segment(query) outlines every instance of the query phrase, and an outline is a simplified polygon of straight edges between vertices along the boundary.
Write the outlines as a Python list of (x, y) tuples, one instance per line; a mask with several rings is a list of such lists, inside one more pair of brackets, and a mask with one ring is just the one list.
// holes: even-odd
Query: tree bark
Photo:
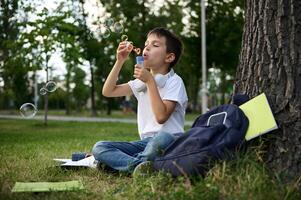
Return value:
[(70, 106), (71, 102), (70, 97), (71, 96), (70, 91), (70, 82), (71, 72), (71, 68), (70, 64), (69, 66), (67, 65), (66, 83), (66, 93), (65, 106), (65, 110), (66, 108), (65, 113), (66, 115), (70, 115), (71, 111), (70, 112), (71, 108), (71, 104)]
[[(47, 119), (48, 115), (48, 90), (44, 96), (44, 101), (45, 99), (44, 104), (44, 125), (47, 125), (48, 121)], [(48, 69), (49, 71), (48, 64), (49, 58), (50, 56), (46, 53), (48, 53), (47, 51), (45, 52), (46, 54), (45, 68), (46, 72), (46, 80), (45, 86), (46, 88), (46, 84), (48, 83), (48, 71), (49, 73)]]
[(277, 131), (265, 135), (267, 148), (266, 155), (266, 161), (270, 168), (285, 176), (285, 179), (298, 178), (301, 173), (301, 79), (301, 0), (246, 0), (245, 21), (240, 61), (237, 71), (234, 93), (245, 93), (252, 97), (264, 92), (267, 96), (279, 127)]
[[(94, 78), (94, 74), (93, 65), (92, 67), (90, 63), (91, 82), (91, 114), (93, 117), (97, 116), (96, 106), (95, 99), (95, 89)], [(92, 63), (95, 65), (95, 62)]]

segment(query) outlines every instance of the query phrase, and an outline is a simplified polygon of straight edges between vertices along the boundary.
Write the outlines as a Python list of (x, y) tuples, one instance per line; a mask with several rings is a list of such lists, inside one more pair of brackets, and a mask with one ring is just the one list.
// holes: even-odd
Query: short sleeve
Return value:
[(134, 95), (137, 99), (138, 101), (139, 97), (139, 94), (137, 90), (138, 87), (139, 89), (139, 86), (142, 86), (140, 85), (144, 83), (142, 81), (138, 79), (133, 79), (135, 80), (130, 80), (128, 83)]
[(162, 98), (164, 100), (168, 100), (175, 101), (179, 103), (181, 107), (186, 108), (187, 103), (188, 99), (186, 91), (184, 84), (182, 80), (179, 76), (178, 76), (168, 79), (168, 80), (165, 87), (166, 87), (166, 91)]

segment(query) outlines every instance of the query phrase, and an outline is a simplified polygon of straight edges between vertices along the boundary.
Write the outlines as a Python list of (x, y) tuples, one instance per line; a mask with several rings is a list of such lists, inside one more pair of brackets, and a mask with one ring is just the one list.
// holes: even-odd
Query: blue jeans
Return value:
[(138, 141), (128, 142), (123, 142), (101, 141), (97, 142), (92, 149), (92, 153), (96, 160), (103, 164), (104, 164), (116, 170), (126, 172), (132, 172), (137, 165), (142, 162), (147, 161), (153, 161), (157, 155), (160, 155), (169, 144), (173, 142), (176, 138), (176, 136), (172, 134), (164, 132), (159, 132), (156, 136), (143, 139)]

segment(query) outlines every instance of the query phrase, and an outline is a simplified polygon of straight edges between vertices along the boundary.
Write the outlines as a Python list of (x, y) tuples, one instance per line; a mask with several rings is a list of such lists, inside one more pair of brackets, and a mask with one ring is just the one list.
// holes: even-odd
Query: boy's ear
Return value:
[(175, 59), (175, 54), (173, 53), (169, 53), (166, 57), (165, 61), (169, 63), (173, 62)]

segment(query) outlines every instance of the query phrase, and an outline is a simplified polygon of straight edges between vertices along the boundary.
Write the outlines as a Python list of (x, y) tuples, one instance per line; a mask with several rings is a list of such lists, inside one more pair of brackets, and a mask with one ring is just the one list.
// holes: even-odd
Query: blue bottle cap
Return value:
[(75, 152), (77, 153), (73, 153), (72, 156), (72, 161), (77, 161), (85, 158), (86, 157), (86, 153), (82, 152)]
[(136, 64), (143, 64), (144, 60), (143, 56), (137, 56), (136, 59)]

